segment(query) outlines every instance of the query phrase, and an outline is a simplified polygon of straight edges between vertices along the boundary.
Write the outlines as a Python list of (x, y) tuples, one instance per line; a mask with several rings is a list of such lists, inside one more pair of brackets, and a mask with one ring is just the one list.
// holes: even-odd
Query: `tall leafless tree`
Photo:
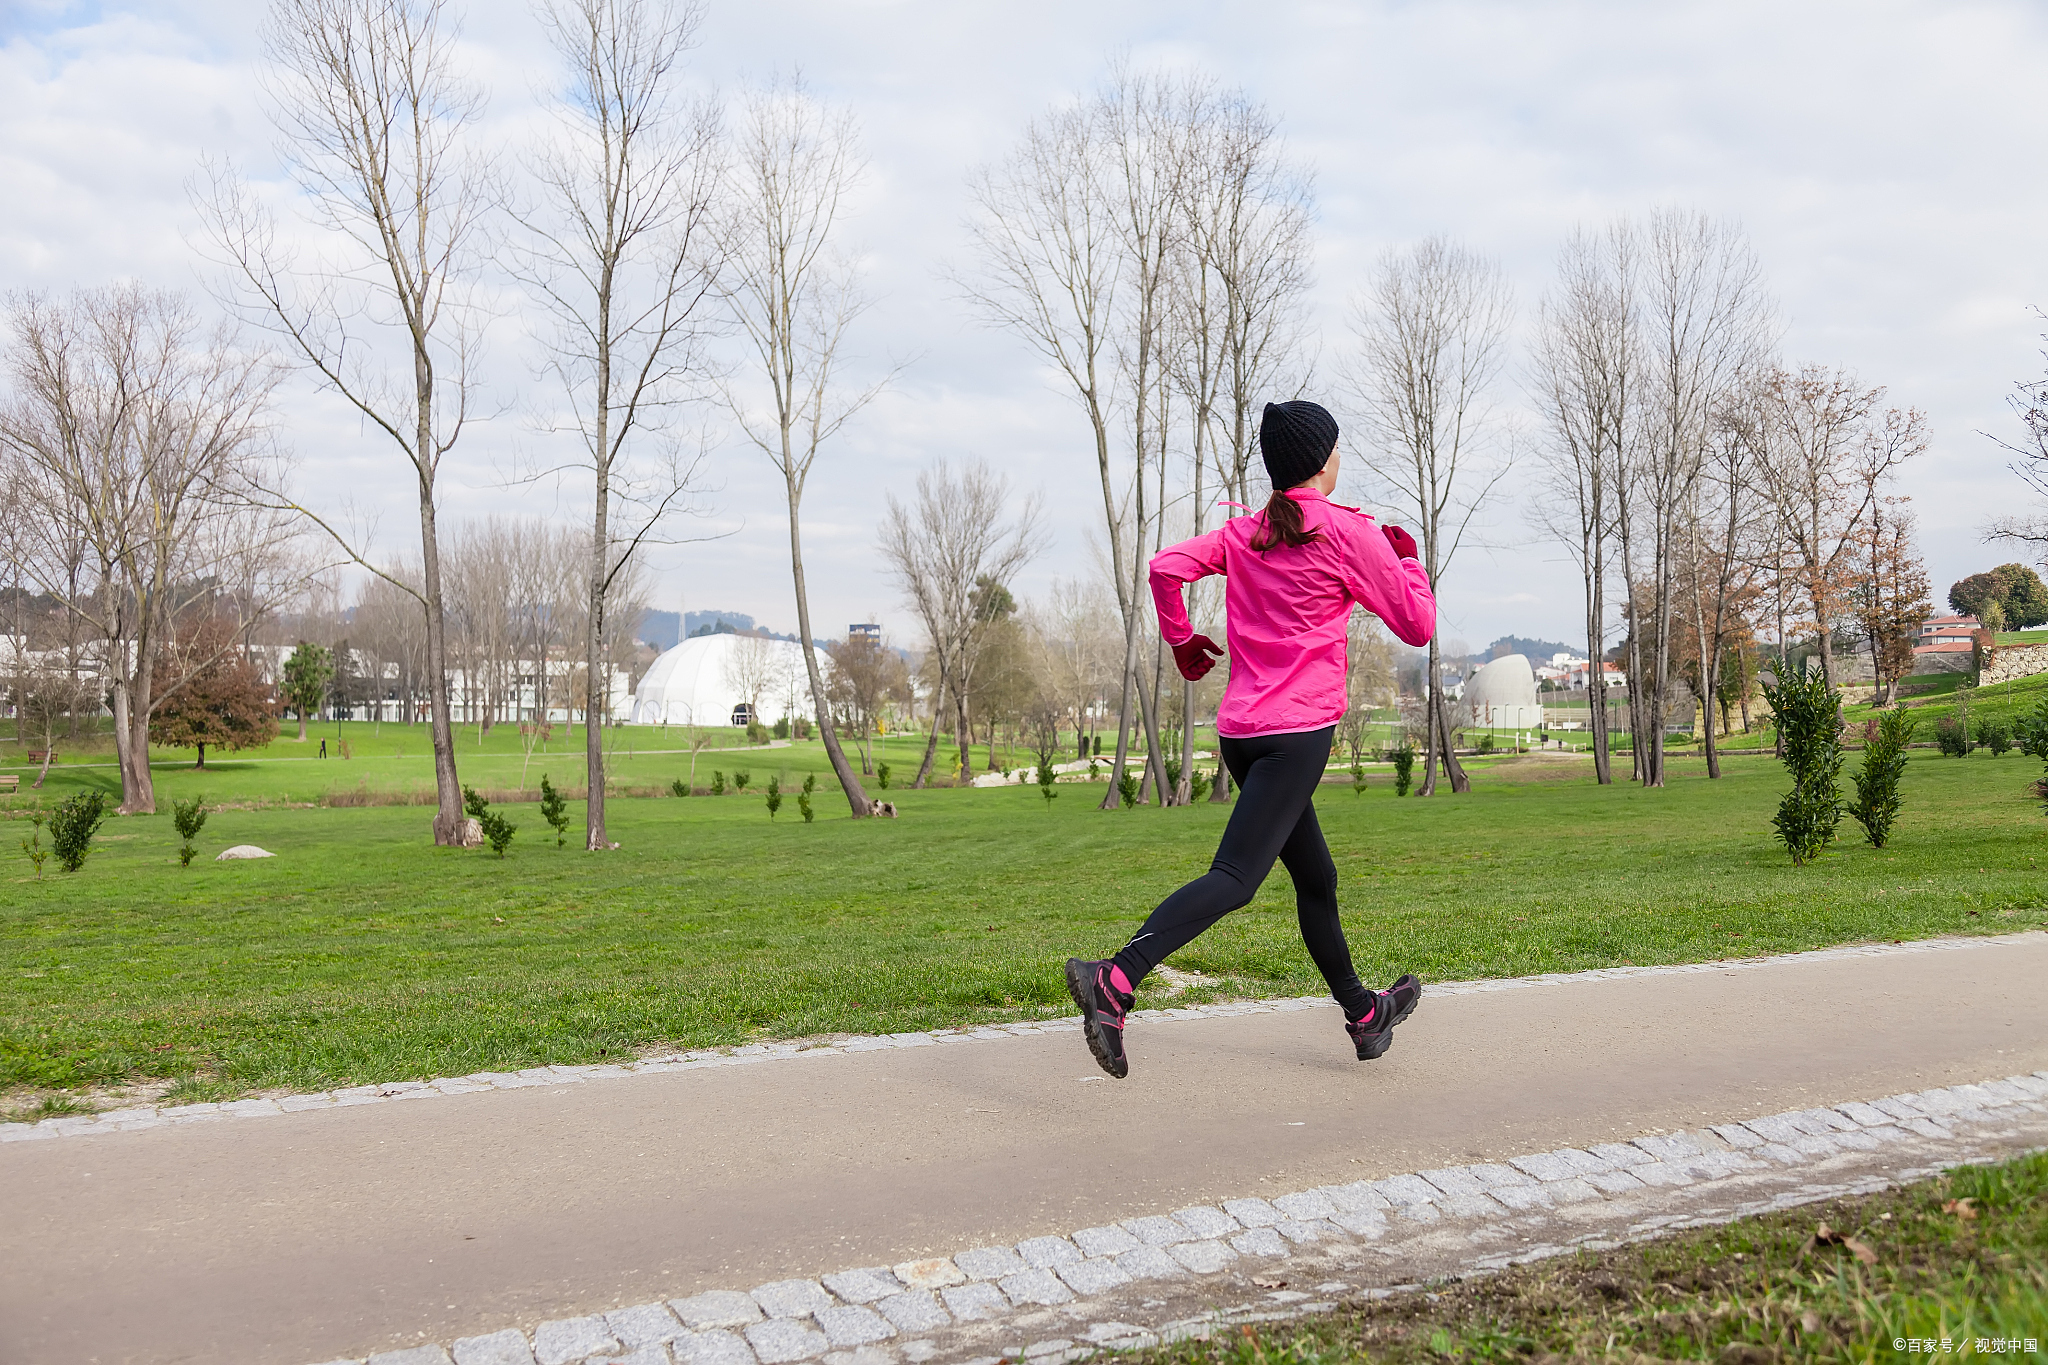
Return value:
[(1664, 746), (1681, 560), (1685, 552), (1685, 519), (1715, 427), (1715, 411), (1742, 375), (1759, 367), (1772, 341), (1770, 309), (1755, 256), (1739, 229), (1690, 210), (1665, 209), (1653, 213), (1642, 233), (1641, 358), (1642, 429), (1633, 464), (1634, 510), (1642, 518), (1637, 538), (1649, 579), (1640, 592), (1630, 594), (1631, 634), (1651, 650), (1647, 669), (1632, 661), (1630, 685), (1639, 687), (1646, 705), (1633, 742), (1644, 786), (1665, 785)]
[[(0, 412), (0, 493), (24, 514), (5, 519), (7, 558), (93, 635), (100, 671), (110, 687), (124, 814), (155, 812), (147, 739), (150, 718), (177, 689), (174, 680), (159, 688), (155, 671), (183, 611), (200, 604), (237, 627), (220, 638), (240, 642), (247, 622), (276, 603), (260, 582), (259, 558), (281, 547), (276, 529), (254, 514), (249, 500), (267, 462), (269, 401), (278, 375), (270, 361), (243, 348), (230, 327), (203, 328), (186, 299), (125, 286), (79, 293), (64, 304), (31, 294), (10, 300), (5, 354), (12, 390)], [(68, 652), (75, 677), (83, 642), (74, 634)]]
[[(466, 823), (454, 756), (436, 490), (442, 465), (464, 431), (475, 395), (480, 316), (468, 298), (489, 254), (482, 238), (486, 218), (498, 198), (486, 161), (468, 147), (468, 131), (482, 111), (482, 95), (456, 71), (457, 28), (446, 0), (273, 0), (264, 38), (275, 72), (270, 94), (287, 161), (315, 224), (327, 231), (332, 252), (308, 261), (280, 242), (276, 225), (230, 168), (217, 168), (200, 199), (217, 247), (226, 255), (243, 299), (319, 379), (400, 450), (415, 476), (422, 556), (417, 587), (391, 582), (416, 598), (425, 617), (425, 671), (437, 788), (436, 843), (459, 844)], [(365, 570), (383, 572), (333, 519), (291, 503), (329, 534)]]
[[(706, 386), (709, 321), (717, 265), (711, 222), (721, 175), (718, 116), (714, 105), (683, 103), (675, 88), (704, 11), (696, 0), (549, 0), (541, 18), (569, 76), (554, 102), (557, 130), (533, 167), (546, 205), (523, 218), (529, 248), (521, 272), (554, 319), (549, 366), (561, 381), (583, 468), (592, 478), (592, 524), (584, 596), (582, 644), (587, 679), (602, 680), (609, 671), (605, 642), (614, 589), (637, 552), (692, 490), (699, 462), (674, 435), (681, 408)], [(590, 691), (592, 723), (586, 725), (586, 848), (594, 852), (611, 847), (605, 825), (603, 724), (606, 688)]]
[(815, 649), (802, 554), (800, 510), (806, 482), (825, 444), (879, 393), (887, 380), (856, 389), (845, 386), (839, 373), (847, 330), (866, 308), (854, 265), (835, 250), (846, 196), (864, 167), (851, 114), (826, 109), (794, 81), (753, 91), (747, 98), (729, 186), (730, 216), (724, 226), (722, 251), (727, 267), (721, 288), (751, 349), (756, 388), (765, 390), (767, 403), (751, 402), (729, 387), (728, 401), (747, 438), (766, 454), (784, 480), (800, 641), (821, 739), (855, 818), (872, 815), (872, 804), (840, 744)]
[[(878, 547), (905, 597), (917, 611), (937, 660), (941, 690), (953, 698), (962, 771), (969, 769), (971, 731), (969, 709), (987, 625), (976, 599), (982, 584), (1006, 584), (1041, 548), (1040, 512), (1035, 496), (1013, 505), (1007, 480), (982, 463), (967, 465), (957, 475), (944, 461), (918, 475), (915, 501), (908, 505), (889, 495)], [(940, 697), (935, 697), (934, 724), (915, 786), (927, 780), (937, 740)]]
[(1582, 570), (1588, 665), (1587, 689), (1596, 783), (1613, 782), (1606, 708), (1606, 590), (1609, 548), (1615, 521), (1613, 478), (1626, 460), (1635, 425), (1635, 385), (1639, 364), (1636, 319), (1636, 255), (1634, 235), (1619, 225), (1601, 233), (1575, 231), (1560, 252), (1557, 286), (1542, 305), (1534, 351), (1534, 387), (1550, 426), (1538, 512)]
[[(1488, 394), (1502, 362), (1512, 314), (1512, 296), (1497, 263), (1443, 237), (1432, 237), (1405, 251), (1388, 251), (1353, 313), (1357, 347), (1349, 384), (1366, 417), (1364, 441), (1351, 443), (1356, 456), (1384, 488), (1387, 502), (1415, 520), (1422, 563), (1434, 588), (1448, 569), (1476, 515), (1507, 472), (1508, 460), (1488, 457)], [(1456, 793), (1470, 788), (1455, 757), (1436, 640), (1431, 639), (1428, 658), (1425, 765), (1419, 796), (1435, 792), (1435, 760), (1440, 754)]]

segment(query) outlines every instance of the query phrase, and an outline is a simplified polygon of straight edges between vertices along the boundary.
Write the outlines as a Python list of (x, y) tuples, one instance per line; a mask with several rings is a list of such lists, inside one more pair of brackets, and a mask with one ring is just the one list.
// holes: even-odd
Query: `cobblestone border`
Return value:
[[(1219, 1323), (1267, 1320), (1334, 1308), (1327, 1295), (1361, 1293), (1351, 1281), (1314, 1283), (1315, 1294), (1281, 1287), (1248, 1303), (1147, 1327), (1114, 1317), (1156, 1281), (1216, 1290), (1239, 1287), (1245, 1261), (1312, 1277), (1362, 1252), (1387, 1264), (1422, 1246), (1463, 1246), (1462, 1273), (1492, 1270), (1570, 1251), (1869, 1189), (1980, 1155), (1969, 1144), (1979, 1134), (2048, 1140), (2048, 1070), (1971, 1084), (1785, 1113), (1697, 1130), (1311, 1189), (1275, 1197), (1249, 1197), (887, 1267), (866, 1267), (641, 1305), (334, 1362), (328, 1365), (912, 1365), (950, 1358), (970, 1365), (1057, 1362), (1204, 1332)], [(1832, 1184), (1814, 1166), (1866, 1154), (1892, 1158), (1885, 1173)], [(1549, 1233), (1564, 1219), (1595, 1230), (1560, 1242), (1525, 1243), (1533, 1230)], [(1520, 1224), (1522, 1245), (1473, 1256), (1470, 1248), (1511, 1240), (1503, 1229)], [(1771, 1196), (1707, 1209), (1702, 1197), (1760, 1192)], [(1364, 1290), (1379, 1296), (1416, 1285)]]
[[(0, 1123), (0, 1143), (134, 1131), (170, 1125), (272, 1115), (498, 1090), (509, 1090), (776, 1061), (796, 1056), (838, 1055), (1066, 1032), (1077, 1027), (1073, 1015), (1045, 1021), (842, 1038), (812, 1042), (774, 1042), (719, 1049), (700, 1049), (618, 1065), (564, 1065), (418, 1081), (401, 1081), (281, 1097), (163, 1107), (134, 1107), (90, 1115), (56, 1117), (35, 1123)], [(1762, 957), (1660, 966), (1627, 967), (1426, 985), (1424, 995), (1448, 996), (1535, 988), (1592, 981), (1759, 969), (1780, 965), (2030, 944), (2048, 937), (2048, 932), (2030, 931), (2016, 935), (1930, 939), (1888, 944), (1860, 945)], [(1196, 1020), (1336, 1007), (1326, 996), (1138, 1010), (1129, 1017), (1139, 1021)]]

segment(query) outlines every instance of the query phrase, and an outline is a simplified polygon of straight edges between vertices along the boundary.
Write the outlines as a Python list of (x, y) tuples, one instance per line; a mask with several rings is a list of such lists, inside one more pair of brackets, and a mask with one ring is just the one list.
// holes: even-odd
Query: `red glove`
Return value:
[(1224, 651), (1205, 635), (1195, 634), (1185, 643), (1171, 646), (1177, 667), (1183, 677), (1191, 681), (1200, 680), (1214, 667), (1214, 657), (1220, 657)]
[(1389, 525), (1382, 528), (1384, 534), (1398, 556), (1404, 559), (1419, 559), (1416, 541), (1406, 530), (1397, 525)]

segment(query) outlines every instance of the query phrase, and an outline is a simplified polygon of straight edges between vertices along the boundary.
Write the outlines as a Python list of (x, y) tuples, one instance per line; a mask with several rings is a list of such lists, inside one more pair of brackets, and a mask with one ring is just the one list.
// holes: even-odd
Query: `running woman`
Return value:
[(1346, 638), (1353, 605), (1363, 605), (1412, 647), (1427, 643), (1435, 628), (1436, 603), (1412, 537), (1399, 526), (1378, 527), (1370, 516), (1328, 502), (1339, 472), (1338, 424), (1320, 404), (1300, 400), (1264, 406), (1260, 429), (1261, 452), (1274, 490), (1265, 510), (1164, 550), (1150, 562), (1150, 580), (1162, 631), (1184, 678), (1201, 679), (1224, 651), (1190, 627), (1182, 586), (1215, 573), (1225, 575), (1230, 676), (1217, 721), (1220, 755), (1241, 790), (1209, 872), (1166, 898), (1113, 960), (1067, 960), (1067, 980), (1095, 1058), (1113, 1078), (1128, 1075), (1123, 1028), (1138, 984), (1161, 962), (1253, 897), (1277, 857), (1293, 880), (1303, 941), (1341, 1007), (1359, 1060), (1377, 1059), (1390, 1048), (1393, 1028), (1415, 1010), (1422, 983), (1405, 973), (1385, 992), (1366, 989), (1354, 969), (1338, 916), (1336, 869), (1316, 820), (1311, 797), (1328, 764), (1335, 726), (1346, 710)]

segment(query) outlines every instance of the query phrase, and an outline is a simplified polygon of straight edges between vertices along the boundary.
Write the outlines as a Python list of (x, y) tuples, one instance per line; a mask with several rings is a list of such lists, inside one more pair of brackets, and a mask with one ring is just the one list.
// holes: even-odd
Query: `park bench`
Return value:
[(20, 777), (15, 774), (0, 774), (0, 793), (14, 793), (18, 791)]
[(38, 764), (45, 762), (46, 758), (48, 762), (54, 764), (59, 756), (55, 750), (45, 751), (36, 751), (32, 750), (26, 752), (25, 756), (28, 762)]

